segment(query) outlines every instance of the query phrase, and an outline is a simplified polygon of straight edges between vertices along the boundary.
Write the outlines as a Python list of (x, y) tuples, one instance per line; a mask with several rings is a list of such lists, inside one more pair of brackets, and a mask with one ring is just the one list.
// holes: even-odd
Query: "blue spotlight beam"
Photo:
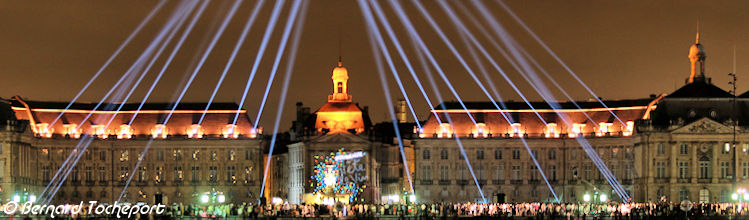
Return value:
[[(274, 63), (270, 72), (270, 75), (266, 84), (265, 91), (262, 98), (252, 129), (254, 132), (257, 128), (264, 109), (271, 88), (279, 67), (281, 59), (283, 56), (283, 52), (285, 49), (293, 27), (294, 27), (294, 20), (291, 16), (287, 21), (285, 25), (280, 43), (275, 56)], [(299, 10), (298, 1), (294, 3), (295, 10), (291, 13), (298, 13)], [(296, 14), (291, 15), (296, 16)]]
[(152, 93), (158, 83), (176, 55), (196, 24), (199, 18), (202, 14), (210, 1), (203, 1), (198, 10), (193, 17), (187, 27), (183, 32), (179, 40), (172, 50), (172, 51), (154, 80), (146, 94), (141, 101), (138, 107), (128, 123), (128, 125), (131, 125), (139, 113), (145, 103)]
[(226, 76), (247, 36), (252, 27), (255, 22), (257, 16), (260, 11), (261, 7), (266, 0), (260, 0), (256, 2), (256, 3), (244, 27), (240, 36), (237, 41), (229, 59), (228, 59), (226, 64), (218, 81), (204, 110), (205, 110), (201, 115), (198, 124), (201, 125), (206, 115), (206, 112), (210, 107), (218, 91)]
[[(499, 36), (500, 39), (504, 41), (510, 51), (511, 51), (514, 58), (519, 61), (523, 69), (521, 72), (527, 74), (530, 78), (529, 82), (537, 84), (533, 86), (552, 108), (557, 109), (561, 108), (557, 104), (553, 102), (554, 98), (536, 75), (533, 69), (524, 58), (518, 48), (514, 45), (517, 44), (506, 32), (497, 21), (493, 19), (488, 11), (482, 7), (480, 2), (473, 1), (474, 5), (478, 8), (483, 17), (490, 22), (490, 25)], [(618, 182), (615, 177), (607, 175), (610, 173), (604, 164), (596, 163), (598, 167), (607, 178), (615, 191), (624, 199), (628, 198), (628, 196)], [(565, 122), (569, 124), (569, 119), (564, 114), (558, 114)], [(600, 159), (595, 154), (595, 157), (590, 158), (595, 162)], [(588, 147), (587, 142), (580, 142), (581, 146)]]
[(109, 57), (107, 61), (104, 64), (84, 86), (68, 104), (58, 116), (50, 123), (50, 127), (54, 125), (62, 116), (77, 100), (83, 93), (93, 82), (99, 76), (129, 43), (141, 30), (153, 17), (163, 6), (166, 2), (166, 0), (161, 0), (149, 14), (141, 22), (136, 28), (116, 50), (113, 55)]
[[(178, 42), (175, 46), (167, 60), (149, 89), (147, 93), (144, 97), (136, 111), (128, 124), (132, 124), (138, 113), (155, 87), (158, 82), (176, 54), (179, 50), (187, 37), (203, 13), (206, 7), (210, 1), (203, 1), (194, 15), (187, 27), (184, 31)], [(136, 164), (133, 174), (137, 168), (140, 164), (143, 158), (142, 158), (150, 147), (153, 141), (153, 138), (150, 138)], [(128, 178), (128, 179), (122, 191), (117, 200), (117, 201), (121, 200), (124, 194), (132, 179), (133, 173)]]
[[(392, 97), (387, 82), (381, 56), (383, 56), (387, 59), (390, 59), (390, 56), (380, 34), (368, 4), (365, 0), (358, 0), (359, 5), (362, 12), (368, 25), (367, 31), (368, 31), (369, 40), (376, 63), (382, 87), (385, 94), (384, 97), (388, 106), (390, 116), (398, 142), (399, 148), (409, 183), (409, 188), (412, 193), (414, 193), (413, 183), (405, 154), (400, 131), (394, 111), (393, 103), (389, 99)], [(396, 81), (400, 81), (399, 77), (397, 77), (392, 60), (387, 60), (390, 68), (395, 77)]]
[(252, 67), (246, 84), (244, 89), (243, 94), (232, 122), (233, 125), (236, 125), (239, 116), (239, 112), (242, 108), (246, 99), (253, 80), (256, 74), (258, 69), (264, 53), (267, 47), (274, 28), (275, 28), (279, 16), (283, 8), (284, 0), (277, 0), (267, 25), (259, 48)]
[[(40, 195), (40, 202), (45, 195), (50, 186), (56, 182), (57, 183), (46, 201), (49, 202), (54, 196), (59, 189), (59, 188), (80, 159), (81, 155), (84, 154), (92, 139), (93, 138), (84, 137), (79, 142), (66, 160), (57, 172), (45, 189)], [(143, 63), (150, 55), (157, 44), (162, 41), (165, 33), (169, 32), (170, 28), (173, 34), (178, 28), (174, 26), (176, 19), (182, 17), (183, 19), (186, 12), (184, 3), (175, 12), (165, 26), (159, 33), (154, 41), (152, 41), (148, 48), (131, 67), (124, 75), (130, 75), (134, 74), (135, 70), (141, 68)], [(120, 96), (124, 89), (124, 87), (118, 89), (119, 92), (114, 96)], [(57, 181), (57, 176), (61, 173), (65, 173), (62, 177), (61, 181)], [(140, 82), (147, 71), (145, 70), (137, 82)], [(128, 94), (128, 98), (137, 85), (135, 84)], [(158, 54), (152, 57), (152, 62), (158, 58)], [(112, 120), (111, 118), (105, 127), (107, 127)], [(99, 106), (102, 103), (103, 99), (99, 102)], [(91, 113), (89, 113), (86, 118), (90, 117)], [(112, 87), (111, 92), (116, 88)], [(111, 104), (106, 107), (106, 108), (110, 108)], [(122, 107), (120, 106), (117, 111)], [(165, 46), (167, 43), (163, 43)], [(68, 164), (70, 161), (71, 165)]]
[[(462, 36), (465, 42), (465, 36), (473, 37), (470, 32), (467, 31), (453, 11), (444, 1), (438, 1), (443, 10), (449, 15), (454, 26), (462, 31)], [(554, 195), (556, 201), (560, 201), (553, 188), (546, 177), (545, 173), (533, 154), (524, 137), (521, 137), (523, 143), (532, 160), (539, 171), (551, 193)], [(423, 6), (417, 1), (413, 1), (421, 12), (438, 32), (442, 34), (442, 32)], [(491, 99), (497, 109), (501, 111), (501, 109), (492, 98), (485, 90), (486, 95)], [(508, 80), (508, 83), (514, 87), (520, 96), (524, 97), (524, 95), (514, 86), (512, 82)], [(501, 114), (508, 123), (512, 123), (512, 119), (508, 118), (507, 114)], [(472, 49), (471, 45), (465, 45), (470, 49), (471, 54), (475, 57), (478, 57)], [(499, 72), (503, 73), (503, 71), (492, 60), (492, 63)], [(547, 124), (537, 112), (536, 114), (544, 124)], [(473, 45), (484, 52), (486, 51), (479, 45)], [(484, 53), (487, 59), (491, 60), (491, 57)], [(481, 84), (474, 75), (474, 81), (475, 79), (480, 86)], [(533, 109), (533, 107), (526, 99), (526, 103)], [(488, 84), (492, 85), (492, 81), (487, 81)], [(477, 43), (472, 37), (471, 41)], [(442, 39), (446, 41), (446, 38)]]
[(463, 102), (460, 96), (454, 87), (449, 81), (444, 72), (436, 60), (432, 55), (430, 51), (427, 46), (416, 31), (415, 26), (411, 22), (404, 11), (400, 6), (398, 2), (392, 0), (388, 2), (394, 9), (401, 22), (405, 27), (405, 29), (408, 33), (413, 44), (418, 48), (417, 51), (423, 51), (423, 53), (426, 57), (430, 64), (434, 67), (436, 71), (448, 88), (453, 95), (459, 102), (461, 106), (466, 112), (467, 115), (474, 125), (478, 124), (477, 123), (473, 116), (469, 113), (467, 108)]
[[(292, 39), (292, 44), (286, 65), (286, 71), (284, 75), (285, 79), (283, 83), (279, 102), (277, 107), (278, 111), (274, 122), (274, 126), (273, 135), (271, 139), (269, 151), (269, 155), (265, 164), (263, 176), (263, 180), (260, 193), (262, 195), (265, 189), (266, 179), (268, 174), (270, 163), (276, 142), (277, 135), (280, 124), (280, 119), (281, 119), (286, 99), (295, 61), (304, 24), (306, 17), (309, 1), (296, 0), (294, 4), (296, 6), (294, 11), (300, 12), (296, 19), (297, 19), (295, 27), (294, 35)], [(302, 3), (301, 9), (299, 9), (298, 2)], [(289, 20), (294, 20), (290, 16)]]
[[(544, 41), (539, 38), (517, 15), (505, 4), (500, 0), (496, 0), (507, 13), (518, 23), (530, 34), (532, 38), (538, 42), (560, 65), (579, 83), (605, 108), (609, 108), (580, 78), (571, 69), (566, 63), (562, 61), (557, 54), (546, 45)], [(626, 125), (613, 111), (609, 110), (609, 111), (622, 125)], [(479, 4), (484, 4), (479, 2)]]
[(228, 25), (235, 14), (240, 5), (242, 1), (240, 0), (236, 0), (232, 6), (228, 14), (224, 19), (221, 24), (219, 28), (214, 35), (208, 47), (204, 52), (193, 72), (187, 82), (176, 101), (173, 105), (169, 113), (166, 117), (163, 123), (166, 124), (168, 123), (177, 107), (181, 101), (191, 85), (193, 81), (209, 56)]
[[(410, 111), (416, 122), (418, 129), (421, 130), (421, 125), (416, 114), (409, 98), (402, 83), (396, 68), (386, 44), (385, 43), (374, 19), (373, 16), (369, 10), (369, 7), (367, 7), (368, 12), (364, 12), (365, 18), (370, 22), (372, 26), (370, 31), (373, 32), (375, 38), (375, 42), (380, 46), (380, 51), (384, 57), (392, 74), (395, 79), (396, 83), (408, 106)], [(364, 8), (361, 9), (364, 10)]]

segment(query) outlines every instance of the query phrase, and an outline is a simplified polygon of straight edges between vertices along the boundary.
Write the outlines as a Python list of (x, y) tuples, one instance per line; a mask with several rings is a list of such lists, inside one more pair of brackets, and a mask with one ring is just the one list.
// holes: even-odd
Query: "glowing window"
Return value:
[(132, 138), (132, 134), (133, 132), (132, 128), (128, 125), (121, 125), (117, 136), (118, 139), (128, 139)]
[(250, 138), (256, 138), (258, 133), (261, 131), (261, 128), (251, 128), (250, 131)]
[(107, 137), (106, 130), (104, 126), (105, 125), (92, 125), (91, 128), (91, 134), (96, 136), (102, 139), (106, 139)]
[(238, 138), (239, 132), (237, 132), (237, 126), (232, 124), (227, 124), (222, 133), (222, 136), (225, 138)]
[(613, 123), (601, 122), (599, 124), (598, 132), (596, 132), (597, 137), (598, 136), (602, 136), (607, 135), (610, 131), (611, 129), (609, 128), (613, 125), (611, 124)]
[(438, 138), (447, 137), (447, 138), (451, 137), (452, 134), (451, 133), (450, 125), (447, 123), (441, 123), (440, 126), (438, 134)]
[(626, 123), (626, 127), (624, 132), (623, 133), (624, 136), (631, 136), (633, 134), (634, 122), (632, 121), (627, 121)]
[(52, 136), (53, 129), (49, 128), (49, 124), (47, 123), (38, 123), (40, 124), (36, 124), (38, 135), (42, 137), (49, 138)]
[(187, 133), (188, 138), (202, 138), (204, 134), (201, 128), (201, 125), (195, 124), (193, 124), (188, 128)]
[(167, 136), (167, 130), (164, 124), (156, 124), (152, 130), (151, 135), (152, 133), (153, 138), (166, 138)]
[(569, 135), (570, 138), (574, 138), (580, 135), (584, 132), (585, 124), (579, 123), (574, 123), (570, 132)]
[(65, 134), (72, 138), (79, 138), (80, 136), (80, 132), (78, 128), (77, 124), (65, 124), (63, 126), (65, 130)]
[(520, 130), (521, 124), (519, 123), (513, 123), (512, 125), (511, 123), (509, 135), (512, 137), (516, 137), (520, 135)]
[(487, 137), (486, 127), (485, 123), (477, 123), (476, 128), (476, 132), (474, 134), (475, 137)]
[(559, 137), (559, 134), (557, 128), (557, 124), (555, 123), (548, 123), (546, 127), (546, 129), (545, 136), (548, 138), (555, 138)]

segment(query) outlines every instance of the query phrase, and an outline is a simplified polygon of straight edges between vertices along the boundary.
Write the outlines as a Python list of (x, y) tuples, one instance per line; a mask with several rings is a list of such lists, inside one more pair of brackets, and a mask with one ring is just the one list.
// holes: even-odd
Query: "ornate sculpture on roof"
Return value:
[[(696, 35), (696, 40), (695, 44), (690, 47), (689, 54), (688, 56), (690, 60), (691, 66), (691, 73), (687, 83), (694, 83), (695, 77), (703, 79), (705, 78), (705, 59), (706, 57), (704, 47), (700, 44), (699, 39), (699, 29)], [(697, 67), (698, 62), (699, 64), (699, 70)], [(699, 71), (699, 77), (697, 74), (698, 69)]]

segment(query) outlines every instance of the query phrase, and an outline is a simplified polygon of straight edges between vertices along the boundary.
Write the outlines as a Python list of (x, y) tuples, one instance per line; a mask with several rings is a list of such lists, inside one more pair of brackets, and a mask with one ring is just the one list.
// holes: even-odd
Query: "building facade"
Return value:
[(202, 194), (209, 193), (213, 195), (223, 194), (227, 202), (258, 202), (262, 174), (263, 147), (245, 112), (232, 103), (215, 103), (206, 111), (204, 103), (181, 103), (172, 114), (168, 104), (151, 103), (137, 109), (138, 104), (124, 104), (121, 111), (100, 110), (93, 104), (75, 103), (65, 110), (67, 103), (30, 101), (15, 97), (8, 102), (8, 108), (13, 114), (5, 117), (7, 126), (3, 133), (4, 145), (10, 150), (8, 172), (2, 177), (9, 179), (11, 183), (3, 192), (15, 195), (24, 195), (24, 201), (32, 195), (42, 197), (54, 194), (54, 202), (75, 202), (85, 200), (161, 203), (196, 203)]

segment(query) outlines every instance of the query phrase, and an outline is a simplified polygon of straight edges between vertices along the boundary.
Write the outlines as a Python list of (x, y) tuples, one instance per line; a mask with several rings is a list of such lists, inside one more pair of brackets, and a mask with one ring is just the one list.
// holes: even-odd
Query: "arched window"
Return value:
[(699, 202), (702, 203), (709, 203), (709, 197), (710, 195), (708, 190), (706, 189), (701, 189), (699, 192)]
[(338, 82), (337, 85), (337, 93), (343, 93), (343, 84), (342, 82)]

